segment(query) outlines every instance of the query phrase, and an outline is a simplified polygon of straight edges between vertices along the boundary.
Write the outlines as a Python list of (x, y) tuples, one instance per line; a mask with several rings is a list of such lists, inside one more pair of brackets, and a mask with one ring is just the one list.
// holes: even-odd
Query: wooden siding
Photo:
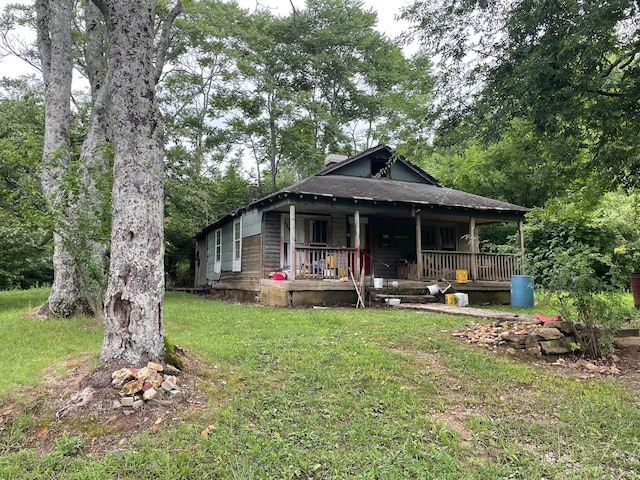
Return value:
[(264, 219), (263, 257), (263, 278), (268, 278), (269, 272), (280, 271), (280, 260), (281, 248), (280, 244), (281, 224), (281, 214), (277, 212), (265, 212)]
[(207, 241), (208, 243), (207, 237), (201, 237), (196, 241), (195, 250), (196, 254), (195, 269), (195, 281), (194, 286), (199, 287), (207, 285), (207, 260), (208, 262)]

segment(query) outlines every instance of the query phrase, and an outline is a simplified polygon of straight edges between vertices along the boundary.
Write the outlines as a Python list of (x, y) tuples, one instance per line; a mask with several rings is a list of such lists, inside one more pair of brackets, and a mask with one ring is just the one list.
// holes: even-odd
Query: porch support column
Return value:
[(295, 213), (295, 205), (291, 204), (290, 207), (290, 232), (289, 247), (291, 275), (291, 279), (289, 280), (295, 281), (296, 275), (296, 236)]
[(477, 261), (478, 245), (477, 228), (475, 218), (472, 217), (470, 220), (470, 226), (469, 230), (471, 245), (470, 243), (471, 251), (471, 275), (474, 281), (478, 281), (478, 266)]
[(359, 210), (355, 210), (354, 215), (354, 222), (355, 236), (354, 240), (356, 251), (355, 266), (356, 272), (354, 272), (354, 276), (360, 281), (361, 264), (361, 260), (360, 237), (360, 217)]
[(520, 270), (519, 274), (525, 274), (524, 267), (524, 224), (522, 220), (518, 221), (519, 240), (521, 256), (521, 263)]
[(523, 221), (519, 221), (518, 224), (519, 236), (520, 250), (523, 255), (524, 253), (524, 225)]
[(416, 244), (416, 259), (418, 276), (418, 280), (421, 280), (423, 277), (423, 261), (421, 235), (421, 215), (420, 211), (415, 212)]

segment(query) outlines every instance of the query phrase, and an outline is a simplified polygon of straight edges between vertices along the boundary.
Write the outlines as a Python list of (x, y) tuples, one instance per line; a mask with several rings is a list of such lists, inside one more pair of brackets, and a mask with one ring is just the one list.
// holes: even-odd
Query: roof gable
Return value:
[(385, 145), (379, 145), (326, 168), (317, 174), (317, 176), (342, 175), (352, 177), (379, 179), (388, 179), (432, 185), (438, 185), (437, 180), (420, 168), (414, 165)]

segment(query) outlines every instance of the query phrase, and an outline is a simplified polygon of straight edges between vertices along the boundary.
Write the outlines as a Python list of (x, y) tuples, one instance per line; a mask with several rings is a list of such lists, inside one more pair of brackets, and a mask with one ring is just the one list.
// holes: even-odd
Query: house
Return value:
[[(503, 292), (508, 296), (511, 274), (522, 274), (522, 227), (527, 208), (443, 187), (431, 176), (386, 146), (378, 146), (349, 158), (332, 154), (327, 158), (325, 168), (317, 174), (251, 203), (209, 225), (196, 235), (196, 287), (205, 287), (223, 297), (282, 306), (356, 303), (355, 284), (363, 274), (370, 285), (376, 278), (427, 283), (446, 278), (459, 291), (468, 292), (474, 301), (480, 301), (480, 294)], [(519, 224), (521, 252), (512, 254), (482, 253), (478, 249), (477, 232), (481, 225), (514, 221)], [(468, 280), (465, 284), (461, 272), (465, 272)]]

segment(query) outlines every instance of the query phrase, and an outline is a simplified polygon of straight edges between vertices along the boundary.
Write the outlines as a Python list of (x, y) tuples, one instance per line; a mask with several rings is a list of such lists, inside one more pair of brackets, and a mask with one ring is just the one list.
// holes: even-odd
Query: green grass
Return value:
[[(470, 319), (389, 309), (275, 309), (215, 302), (184, 294), (167, 293), (165, 308), (166, 331), (169, 339), (199, 359), (203, 407), (182, 414), (181, 421), (152, 435), (147, 429), (103, 454), (84, 454), (82, 444), (91, 440), (72, 433), (58, 438), (50, 452), (43, 456), (23, 442), (25, 437), (38, 429), (41, 413), (36, 409), (26, 412), (9, 424), (0, 424), (0, 478), (110, 479), (115, 478), (197, 479), (201, 478), (246, 479), (260, 478), (465, 479), (563, 479), (640, 478), (640, 416), (636, 392), (615, 379), (579, 379), (571, 373), (522, 363), (466, 345), (449, 334)], [(52, 366), (68, 363), (70, 357), (97, 356), (102, 333), (88, 318), (64, 322), (25, 320), (24, 313), (47, 296), (45, 291), (29, 292), (0, 292), (0, 350), (6, 353), (0, 360), (4, 380), (0, 386), (1, 398), (17, 395), (16, 384), (40, 382)], [(36, 336), (17, 358), (11, 349), (25, 330)], [(216, 427), (206, 440), (199, 434), (208, 424)], [(15, 359), (28, 365), (17, 374), (12, 370)]]

